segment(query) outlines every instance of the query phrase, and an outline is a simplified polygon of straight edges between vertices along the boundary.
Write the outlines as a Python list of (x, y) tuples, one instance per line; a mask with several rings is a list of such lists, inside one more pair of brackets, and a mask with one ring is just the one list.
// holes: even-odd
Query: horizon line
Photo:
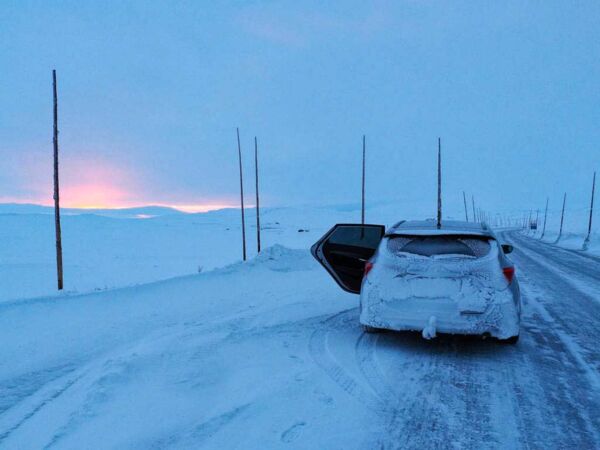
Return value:
[[(61, 209), (90, 210), (88, 211), (109, 210), (113, 211), (148, 208), (166, 208), (189, 214), (207, 212), (228, 209), (239, 209), (240, 205), (222, 204), (178, 204), (158, 203), (154, 203), (129, 205), (85, 205), (71, 204), (61, 205)], [(53, 209), (55, 205), (48, 203), (29, 201), (0, 201), (0, 205), (8, 205), (31, 206), (48, 208)], [(254, 208), (254, 205), (249, 205), (245, 208)]]

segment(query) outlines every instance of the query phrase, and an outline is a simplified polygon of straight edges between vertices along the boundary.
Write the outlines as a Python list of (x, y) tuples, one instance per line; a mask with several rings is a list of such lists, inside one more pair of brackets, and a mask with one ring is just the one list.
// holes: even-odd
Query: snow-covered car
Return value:
[(337, 224), (312, 246), (311, 252), (343, 289), (360, 295), (360, 321), (366, 332), (375, 332), (381, 329), (422, 331), (424, 338), (435, 337), (436, 333), (471, 334), (491, 336), (509, 343), (517, 343), (519, 336), (521, 306), (520, 293), (513, 263), (505, 256), (512, 251), (512, 246), (500, 243), (493, 231), (484, 223), (446, 221), (438, 228), (435, 221), (401, 221), (386, 231), (382, 225)]

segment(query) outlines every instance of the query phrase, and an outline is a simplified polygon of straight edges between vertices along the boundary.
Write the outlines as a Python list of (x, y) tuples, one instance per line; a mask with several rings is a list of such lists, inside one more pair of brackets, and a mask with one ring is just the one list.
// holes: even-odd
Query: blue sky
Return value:
[(349, 2), (326, 4), (319, 2), (51, 2), (3, 1), (0, 10), (0, 64), (2, 68), (0, 124), (0, 201), (51, 202), (51, 69), (58, 69), (63, 196), (69, 205), (125, 206), (151, 203), (177, 205), (235, 205), (238, 196), (235, 126), (241, 131), (249, 204), (253, 195), (252, 137), (258, 136), (261, 156), (263, 202), (267, 205), (329, 204), (359, 202), (361, 135), (367, 134), (369, 201), (411, 203), (428, 202), (435, 206), (435, 155), (438, 135), (442, 137), (444, 156), (444, 190), (449, 208), (460, 208), (464, 189), (489, 210), (502, 211), (542, 207), (548, 194), (556, 208), (565, 189), (573, 206), (587, 206), (593, 170), (599, 166), (600, 122), (600, 2), (449, 2), (443, 1)]

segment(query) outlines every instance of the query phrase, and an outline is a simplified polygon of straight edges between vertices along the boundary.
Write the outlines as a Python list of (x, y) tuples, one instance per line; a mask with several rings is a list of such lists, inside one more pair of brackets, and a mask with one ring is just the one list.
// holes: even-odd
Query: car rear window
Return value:
[(456, 255), (473, 257), (478, 258), (487, 255), (490, 251), (491, 247), (488, 239), (484, 237), (462, 236), (389, 236), (387, 245), (388, 250), (394, 253), (410, 253), (423, 256), (446, 255)]

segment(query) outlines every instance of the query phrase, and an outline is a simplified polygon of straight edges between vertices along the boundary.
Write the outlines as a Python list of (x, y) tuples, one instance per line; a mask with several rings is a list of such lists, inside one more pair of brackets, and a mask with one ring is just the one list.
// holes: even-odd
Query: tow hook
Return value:
[(437, 320), (435, 316), (431, 316), (429, 319), (427, 326), (422, 330), (422, 337), (427, 340), (428, 340), (432, 339), (436, 337), (436, 324)]

